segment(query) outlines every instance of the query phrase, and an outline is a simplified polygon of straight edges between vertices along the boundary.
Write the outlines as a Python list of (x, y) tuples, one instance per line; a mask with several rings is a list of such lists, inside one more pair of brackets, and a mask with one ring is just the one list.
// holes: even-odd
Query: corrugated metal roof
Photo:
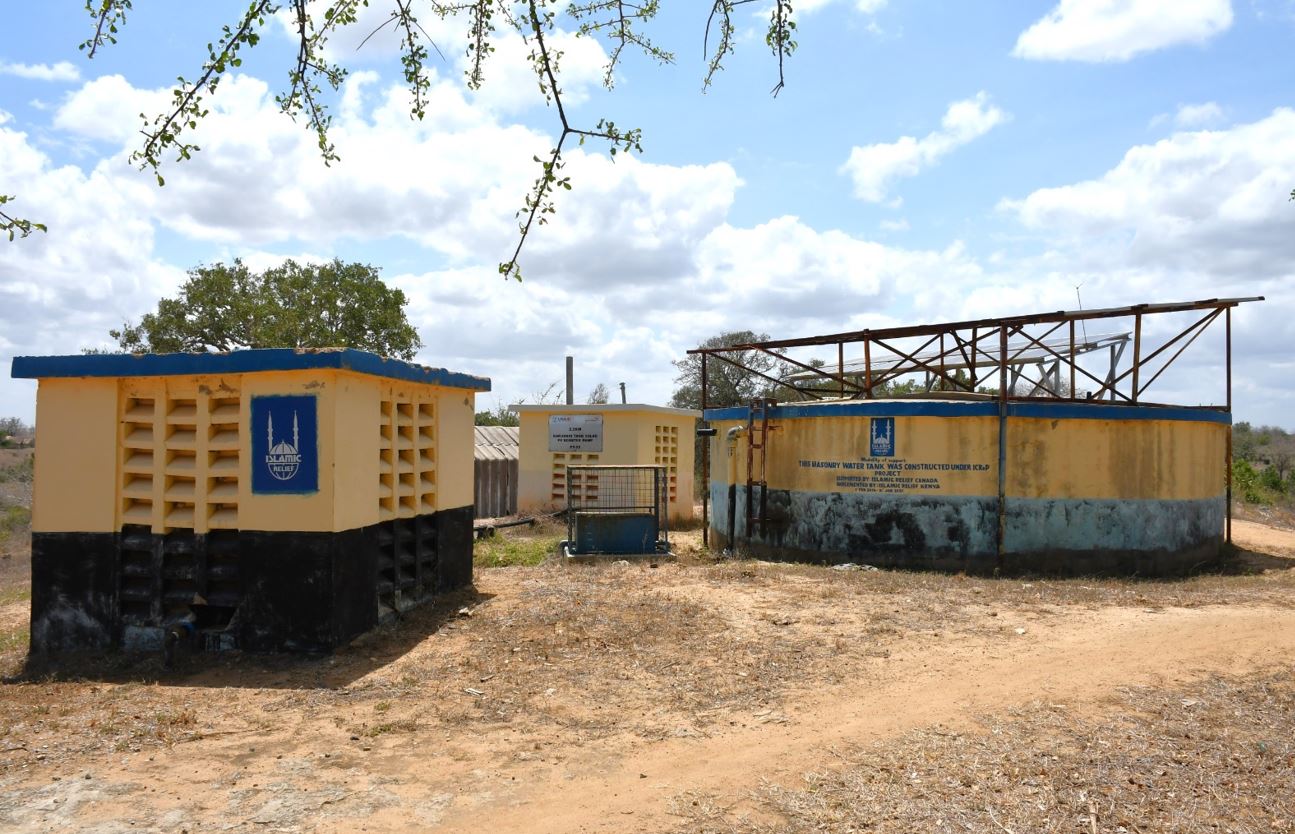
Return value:
[(475, 460), (509, 460), (518, 458), (519, 434), (521, 430), (517, 427), (493, 426), (475, 426)]
[(495, 460), (518, 460), (518, 447), (512, 446), (476, 446), (474, 450), (474, 460), (478, 461)]
[(519, 446), (520, 427), (496, 426), (475, 426), (475, 445), (506, 446)]

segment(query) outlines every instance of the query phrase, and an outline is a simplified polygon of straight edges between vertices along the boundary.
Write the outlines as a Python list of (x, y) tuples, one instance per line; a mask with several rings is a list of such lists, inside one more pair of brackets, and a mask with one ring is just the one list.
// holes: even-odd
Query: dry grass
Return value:
[(6, 483), (13, 482), (29, 484), (33, 481), (34, 465), (34, 457), (29, 450), (5, 450), (0, 452), (0, 483)]
[(1295, 530), (1295, 501), (1289, 499), (1285, 504), (1267, 505), (1249, 504), (1239, 500), (1233, 502), (1233, 518), (1261, 523), (1282, 530)]
[[(561, 730), (583, 740), (623, 735), (645, 738), (705, 735), (729, 723), (776, 720), (791, 694), (853, 680), (865, 686), (880, 656), (945, 636), (1011, 634), (1005, 619), (1064, 616), (1079, 609), (1250, 604), (1295, 605), (1295, 570), (1160, 582), (1115, 580), (998, 580), (928, 573), (879, 571), (844, 572), (809, 566), (739, 561), (627, 566), (568, 566), (557, 564), (478, 570), (479, 595), (446, 598), (344, 648), (328, 659), (228, 655), (196, 658), (163, 672), (158, 658), (110, 658), (85, 674), (99, 682), (37, 680), (0, 686), (0, 735), (41, 746), (49, 755), (77, 756), (98, 750), (163, 746), (215, 732), (256, 731), (259, 724), (317, 715), (355, 737), (488, 729), (508, 723), (538, 731)], [(208, 688), (234, 685), (244, 694), (236, 699), (210, 699), (191, 725), (157, 720), (158, 715), (184, 715)], [(519, 530), (516, 539), (539, 541), (553, 533)], [(54, 703), (68, 715), (39, 710)], [(466, 604), (472, 615), (454, 616)]]
[(1288, 671), (1249, 680), (1214, 678), (1183, 691), (1132, 689), (1106, 706), (1112, 716), (1099, 721), (1078, 717), (1064, 705), (1036, 703), (1005, 719), (987, 721), (976, 731), (964, 733), (925, 729), (892, 741), (839, 753), (836, 766), (806, 775), (801, 786), (762, 785), (750, 797), (755, 810), (737, 813), (710, 797), (688, 794), (675, 801), (674, 812), (689, 819), (683, 830), (693, 834), (799, 834), (803, 832), (1076, 832), (1295, 832), (1295, 677)]
[(507, 722), (522, 718), (551, 722), (593, 736), (628, 730), (650, 737), (696, 733), (724, 711), (750, 708), (774, 698), (794, 680), (803, 679), (809, 666), (826, 659), (829, 650), (820, 641), (781, 634), (786, 639), (769, 639), (778, 628), (771, 623), (758, 632), (732, 628), (723, 616), (674, 592), (670, 579), (646, 566), (563, 567), (555, 564), (532, 571), (520, 584), (516, 600), (485, 604), (455, 626), (470, 651), (421, 655), (403, 662), (391, 696), (380, 686), (372, 695), (385, 704), (418, 692), (448, 706), (439, 715), (441, 722)]
[[(1016, 625), (1035, 619), (1078, 617), (1090, 608), (1294, 604), (1295, 570), (1161, 582), (1106, 580), (998, 580), (916, 572), (854, 571), (748, 561), (712, 562), (683, 532), (675, 546), (698, 548), (679, 563), (571, 566), (559, 563), (477, 570), (477, 590), (448, 595), (324, 658), (232, 654), (183, 658), (169, 671), (156, 658), (109, 656), (74, 679), (31, 678), (0, 684), (0, 778), (26, 787), (8, 794), (15, 807), (40, 800), (49, 774), (112, 769), (134, 755), (211, 770), (225, 768), (233, 749), (260, 779), (279, 772), (279, 760), (345, 762), (361, 771), (381, 762), (405, 774), (410, 756), (428, 751), (477, 770), (531, 779), (557, 764), (577, 769), (644, 749), (645, 740), (700, 736), (728, 744), (730, 729), (787, 721), (795, 734), (803, 696), (845, 683), (862, 698), (896, 666), (882, 656), (918, 657), (947, 637), (951, 646), (1009, 646)], [(1289, 820), (1292, 759), (1295, 687), (1288, 676), (1245, 684), (1217, 680), (1185, 693), (1128, 691), (1103, 720), (1044, 703), (986, 722), (982, 730), (957, 734), (930, 728), (890, 743), (843, 753), (798, 787), (763, 786), (736, 811), (729, 799), (689, 793), (674, 804), (690, 831), (787, 834), (812, 831), (1079, 831), (1125, 831), (1273, 830), (1274, 813)], [(305, 805), (285, 816), (284, 831), (317, 823)], [(549, 539), (553, 530), (510, 532), (513, 541)], [(324, 771), (301, 771), (300, 785), (313, 785)], [(27, 602), (20, 591), (9, 608)]]
[(1242, 601), (1287, 607), (1295, 605), (1295, 569), (1295, 562), (1275, 566), (1277, 570), (1249, 563), (1242, 557), (1222, 570), (1179, 579), (1081, 578), (993, 578), (920, 571), (886, 570), (841, 571), (816, 566), (750, 561), (714, 562), (708, 570), (710, 578), (743, 585), (795, 581), (801, 592), (828, 599), (892, 597), (905, 604), (915, 604), (926, 611), (951, 611), (961, 606), (998, 606), (1029, 610), (1046, 611), (1060, 607), (1193, 607)]
[[(441, 722), (510, 722), (525, 717), (576, 729), (593, 736), (623, 731), (650, 737), (698, 733), (736, 714), (775, 709), (791, 691), (867, 678), (869, 661), (917, 635), (1001, 634), (1009, 630), (997, 613), (1039, 618), (1104, 607), (1155, 608), (1239, 603), (1295, 606), (1295, 570), (1240, 576), (1213, 575), (1178, 581), (1076, 580), (1000, 580), (900, 571), (843, 572), (818, 567), (742, 561), (696, 565), (566, 566), (551, 562), (518, 574), (509, 599), (490, 600), (451, 626), (462, 651), (415, 654), (400, 663), (397, 677), (362, 697), (405, 699), (416, 691), (446, 706), (437, 711)], [(650, 709), (621, 709), (636, 704)]]

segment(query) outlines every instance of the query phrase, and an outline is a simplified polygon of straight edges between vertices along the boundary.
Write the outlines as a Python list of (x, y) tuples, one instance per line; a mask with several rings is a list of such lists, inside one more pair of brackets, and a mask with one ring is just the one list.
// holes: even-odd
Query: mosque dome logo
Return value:
[(871, 455), (876, 456), (894, 456), (894, 418), (872, 418), (870, 428), (870, 437)]
[(280, 481), (290, 481), (297, 473), (301, 464), (302, 456), (299, 451), (299, 432), (297, 411), (293, 411), (293, 437), (290, 445), (285, 438), (275, 444), (272, 415), (267, 414), (267, 445), (268, 451), (265, 457), (266, 466), (271, 476)]

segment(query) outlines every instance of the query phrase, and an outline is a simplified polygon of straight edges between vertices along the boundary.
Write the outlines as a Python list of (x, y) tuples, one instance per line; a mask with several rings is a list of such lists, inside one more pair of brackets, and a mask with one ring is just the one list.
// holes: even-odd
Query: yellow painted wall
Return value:
[[(895, 417), (895, 456), (874, 458), (870, 453), (869, 417), (816, 417), (771, 421), (765, 464), (765, 479), (771, 488), (815, 492), (853, 492), (891, 494), (997, 495), (997, 417)], [(743, 434), (735, 447), (726, 440), (728, 430), (736, 426), (745, 427), (745, 421), (716, 422), (717, 434), (712, 441), (711, 481), (727, 484), (734, 455), (739, 483), (746, 482), (747, 438)], [(753, 460), (759, 480), (758, 450)]]
[[(518, 495), (519, 513), (547, 511), (564, 505), (566, 500), (565, 467), (571, 465), (665, 465), (671, 469), (673, 479), (669, 511), (673, 519), (688, 519), (694, 516), (693, 487), (695, 417), (650, 410), (601, 409), (597, 405), (578, 408), (520, 412), (519, 484)], [(603, 416), (603, 451), (595, 453), (548, 451), (550, 414), (599, 414)], [(658, 439), (677, 438), (673, 444)]]
[(439, 447), (438, 477), (439, 481), (439, 510), (473, 507), (475, 497), (474, 480), (475, 476), (474, 443), (475, 392), (458, 389), (442, 388), (438, 390), (439, 435), (443, 440)]
[(336, 414), (331, 442), (334, 449), (333, 464), (327, 476), (333, 483), (333, 524), (336, 531), (369, 526), (379, 522), (379, 503), (375, 494), (380, 482), (381, 397), (388, 380), (354, 373), (338, 372), (336, 379)]
[(475, 392), (342, 372), (339, 383), (348, 386), (339, 393), (338, 477), (338, 524), (346, 522), (349, 527), (469, 506), (473, 503), (473, 424)]
[(77, 532), (105, 533), (116, 531), (117, 411), (117, 380), (50, 379), (41, 382), (38, 389), (32, 527), (33, 532)]
[[(38, 532), (112, 532), (126, 525), (143, 525), (158, 533), (178, 528), (203, 533), (216, 529), (280, 531), (338, 531), (371, 525), (380, 521), (472, 505), (474, 392), (325, 369), (235, 375), (52, 379), (40, 380), (33, 529)], [(319, 488), (314, 494), (252, 495), (250, 441), (248, 424), (253, 396), (296, 394), (317, 397)]]
[(242, 376), (243, 434), (247, 433), (252, 397), (271, 395), (312, 395), (317, 397), (319, 473), (318, 491), (311, 494), (254, 495), (251, 491), (251, 437), (243, 437), (242, 489), (243, 499), (239, 508), (239, 529), (271, 531), (333, 531), (339, 529), (334, 523), (334, 474), (336, 449), (328, 440), (337, 436), (337, 372), (328, 370), (303, 371), (251, 373)]
[(117, 525), (143, 525), (158, 533), (171, 529), (209, 530), (238, 528), (246, 481), (244, 474), (246, 406), (241, 389), (241, 377), (236, 376), (144, 377), (106, 380), (118, 390), (115, 425), (117, 432), (116, 511)]
[(1199, 499), (1217, 497), (1226, 490), (1225, 454), (1229, 427), (1219, 423), (1146, 420), (1061, 420), (1010, 418), (1008, 425), (1009, 460), (1007, 494), (1015, 497)]
[[(1194, 499), (1222, 496), (1226, 486), (1225, 451), (1229, 427), (1221, 423), (1166, 420), (1041, 419), (1014, 417), (1008, 419), (1006, 492), (1009, 498)], [(868, 416), (780, 419), (771, 421), (765, 475), (770, 488), (812, 492), (862, 492), (879, 494), (997, 496), (998, 417), (895, 417), (896, 448), (894, 457), (870, 456)], [(711, 483), (729, 483), (732, 453), (725, 432), (746, 422), (721, 421), (711, 447)], [(737, 482), (746, 483), (746, 437), (736, 443)]]

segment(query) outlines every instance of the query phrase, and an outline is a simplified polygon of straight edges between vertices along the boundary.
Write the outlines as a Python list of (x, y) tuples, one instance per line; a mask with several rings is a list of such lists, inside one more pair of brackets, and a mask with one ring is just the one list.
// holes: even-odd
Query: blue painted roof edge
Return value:
[[(875, 400), (828, 404), (811, 403), (778, 405), (770, 409), (769, 417), (786, 419), (839, 416), (941, 416), (945, 417), (972, 416), (997, 416), (999, 404), (995, 401), (937, 401)], [(1167, 406), (1142, 406), (1060, 402), (1056, 403), (1028, 402), (1008, 403), (1009, 417), (1049, 419), (1167, 420), (1231, 424), (1231, 414), (1223, 410)], [(706, 409), (704, 420), (747, 420), (749, 409), (745, 407)]]
[(122, 377), (226, 374), (319, 369), (347, 370), (359, 373), (433, 385), (485, 392), (491, 390), (491, 379), (439, 368), (432, 368), (355, 349), (300, 350), (291, 348), (243, 350), (226, 353), (104, 354), (52, 356), (18, 356), (12, 360), (11, 377), (16, 378)]

